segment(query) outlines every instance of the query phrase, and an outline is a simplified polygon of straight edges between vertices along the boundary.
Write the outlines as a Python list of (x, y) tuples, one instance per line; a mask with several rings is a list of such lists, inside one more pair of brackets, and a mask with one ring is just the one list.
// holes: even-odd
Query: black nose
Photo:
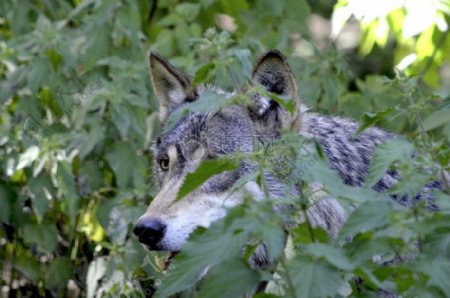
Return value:
[(151, 249), (155, 249), (157, 244), (161, 241), (164, 236), (166, 229), (166, 225), (162, 223), (159, 219), (151, 218), (144, 218), (139, 221), (136, 225), (133, 231), (138, 238), (140, 242), (146, 245)]

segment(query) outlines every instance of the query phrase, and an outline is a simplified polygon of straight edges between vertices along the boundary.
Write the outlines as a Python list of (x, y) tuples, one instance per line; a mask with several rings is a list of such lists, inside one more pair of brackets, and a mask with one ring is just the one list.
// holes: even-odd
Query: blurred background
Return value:
[[(424, 129), (441, 142), (435, 147), (447, 159), (450, 130), (450, 38), (449, 34), (450, 0), (258, 0), (211, 0), (189, 1), (167, 0), (1, 0), (0, 6), (0, 219), (2, 226), (0, 230), (1, 289), (3, 297), (58, 297), (145, 296), (146, 276), (158, 277), (162, 275), (153, 255), (149, 256), (131, 235), (133, 223), (144, 211), (156, 192), (152, 182), (150, 145), (158, 129), (157, 102), (150, 85), (148, 51), (156, 51), (203, 83), (217, 82), (228, 91), (249, 80), (254, 60), (267, 49), (279, 49), (287, 56), (298, 81), (301, 100), (315, 111), (354, 118), (368, 125), (376, 124), (388, 129), (414, 138), (418, 132), (405, 94), (413, 97), (424, 118)], [(236, 79), (226, 76), (231, 71)]]

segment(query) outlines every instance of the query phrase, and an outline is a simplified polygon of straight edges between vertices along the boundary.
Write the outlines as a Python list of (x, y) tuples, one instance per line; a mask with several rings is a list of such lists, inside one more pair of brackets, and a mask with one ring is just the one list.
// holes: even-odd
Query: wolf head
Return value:
[[(166, 124), (171, 114), (186, 105), (197, 100), (208, 87), (200, 86), (193, 88), (190, 78), (155, 52), (149, 56), (153, 89), (159, 102), (159, 113), (162, 129), (153, 147), (154, 159), (154, 176), (160, 190), (145, 213), (138, 221), (134, 231), (140, 241), (150, 250), (178, 251), (194, 229), (198, 226), (207, 227), (216, 220), (226, 215), (227, 209), (241, 203), (244, 195), (241, 191), (230, 194), (229, 190), (235, 181), (249, 170), (249, 165), (243, 162), (237, 170), (216, 175), (181, 200), (176, 200), (177, 194), (187, 174), (195, 171), (202, 161), (214, 159), (240, 151), (253, 151), (255, 144), (255, 136), (266, 135), (277, 135), (283, 127), (298, 130), (300, 123), (299, 102), (295, 80), (285, 57), (278, 51), (272, 50), (263, 55), (256, 64), (253, 71), (253, 83), (262, 86), (268, 91), (286, 100), (293, 100), (295, 105), (294, 113), (288, 113), (275, 101), (258, 94), (251, 94), (251, 104), (245, 106), (235, 105), (224, 107), (218, 111), (202, 113), (198, 112), (191, 112), (170, 128)], [(249, 183), (246, 187), (249, 192), (257, 196), (262, 193), (256, 184)], [(216, 92), (223, 93), (215, 88)]]

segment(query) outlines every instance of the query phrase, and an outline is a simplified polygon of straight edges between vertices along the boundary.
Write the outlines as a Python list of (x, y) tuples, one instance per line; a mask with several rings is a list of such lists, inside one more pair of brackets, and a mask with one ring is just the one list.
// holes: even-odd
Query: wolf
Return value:
[[(330, 168), (338, 173), (344, 183), (350, 186), (362, 186), (368, 175), (368, 169), (376, 147), (397, 136), (378, 128), (371, 127), (358, 134), (359, 126), (357, 122), (337, 117), (332, 117), (310, 112), (300, 101), (297, 84), (286, 58), (278, 50), (270, 50), (257, 60), (252, 73), (252, 83), (285, 100), (293, 100), (293, 113), (288, 112), (279, 102), (264, 94), (256, 92), (249, 96), (250, 104), (233, 104), (214, 111), (200, 112), (192, 111), (180, 119), (175, 125), (169, 126), (168, 120), (172, 114), (198, 99), (207, 91), (227, 96), (231, 95), (213, 86), (192, 86), (191, 78), (154, 51), (149, 56), (152, 86), (159, 103), (159, 118), (162, 128), (153, 146), (153, 169), (156, 183), (160, 190), (144, 214), (138, 220), (133, 233), (148, 250), (179, 252), (191, 233), (198, 227), (207, 227), (227, 214), (227, 210), (242, 203), (246, 192), (250, 193), (256, 199), (264, 199), (264, 191), (256, 182), (249, 182), (243, 187), (244, 191), (231, 192), (231, 188), (236, 181), (251, 170), (251, 164), (243, 162), (236, 170), (221, 173), (211, 177), (203, 184), (180, 200), (175, 200), (187, 174), (195, 171), (202, 161), (220, 158), (243, 150), (247, 152), (254, 150), (255, 142), (242, 141), (247, 136), (263, 136), (275, 139), (279, 138), (282, 130), (289, 130), (306, 138), (313, 139), (319, 143), (329, 162)], [(325, 229), (332, 237), (336, 236), (347, 215), (344, 209), (335, 198), (325, 196), (310, 207), (306, 215), (312, 225)], [(285, 182), (266, 174), (268, 198), (276, 200), (282, 197), (288, 187)], [(377, 192), (387, 191), (400, 179), (395, 171), (388, 171), (374, 187)], [(322, 184), (318, 180), (310, 186), (319, 190)], [(394, 195), (393, 198), (402, 202), (406, 199)]]

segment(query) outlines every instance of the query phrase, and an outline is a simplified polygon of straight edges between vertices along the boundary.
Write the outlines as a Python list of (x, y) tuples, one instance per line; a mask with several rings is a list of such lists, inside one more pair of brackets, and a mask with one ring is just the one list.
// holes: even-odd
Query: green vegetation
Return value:
[[(409, 1), (406, 7), (400, 5), (403, 1), (342, 0), (338, 1), (266, 0), (135, 1), (131, 0), (1, 0), (0, 5), (0, 248), (2, 295), (13, 297), (124, 297), (165, 296), (183, 291), (186, 296), (217, 297), (235, 297), (252, 292), (260, 281), (269, 280), (268, 293), (258, 293), (257, 297), (375, 297), (380, 289), (400, 293), (405, 297), (446, 297), (450, 291), (450, 197), (447, 191), (435, 193), (440, 210), (430, 213), (422, 202), (410, 209), (380, 199), (371, 187), (387, 168), (396, 168), (404, 178), (394, 191), (415, 194), (425, 182), (443, 179), (450, 168), (450, 33), (450, 1)], [(228, 91), (239, 87), (250, 78), (252, 64), (259, 54), (276, 47), (288, 56), (299, 84), (300, 99), (315, 111), (354, 118), (362, 122), (361, 130), (373, 125), (407, 136), (404, 140), (388, 143), (377, 150), (366, 186), (355, 189), (344, 186), (321, 158), (304, 172), (290, 171), (289, 182), (304, 185), (317, 180), (349, 210), (358, 205), (336, 239), (330, 239), (324, 231), (312, 228), (306, 223), (284, 231), (280, 216), (274, 213), (271, 201), (256, 202), (247, 201), (209, 229), (198, 229), (166, 272), (161, 271), (164, 253), (146, 253), (131, 233), (133, 225), (157, 192), (152, 182), (150, 145), (158, 129), (157, 102), (151, 89), (147, 53), (151, 48), (193, 75), (195, 84), (215, 82)], [(284, 143), (249, 155), (263, 168), (273, 166), (269, 157), (290, 154), (291, 148)], [(266, 243), (272, 267), (262, 270), (251, 269), (246, 260), (261, 242)], [(301, 211), (310, 205), (314, 195), (306, 192), (299, 198), (285, 198)], [(201, 182), (218, 171), (203, 167), (196, 178)], [(243, 178), (265, 184), (258, 172)], [(200, 283), (199, 276), (207, 265), (215, 265)], [(310, 161), (307, 154), (296, 161), (300, 168)], [(381, 265), (394, 259), (399, 260), (390, 265)], [(287, 133), (280, 142), (293, 137)], [(186, 185), (184, 194), (193, 189)], [(414, 152), (414, 158), (404, 152)]]

